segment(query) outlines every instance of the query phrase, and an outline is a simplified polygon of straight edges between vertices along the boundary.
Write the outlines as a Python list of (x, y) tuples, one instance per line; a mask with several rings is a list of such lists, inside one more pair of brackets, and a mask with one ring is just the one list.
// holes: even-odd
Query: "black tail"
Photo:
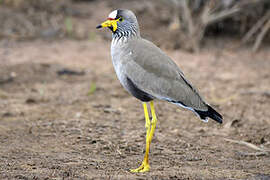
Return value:
[(208, 110), (207, 111), (203, 111), (195, 110), (195, 111), (200, 117), (200, 118), (204, 120), (208, 117), (209, 117), (214, 120), (218, 122), (218, 123), (222, 123), (222, 121), (223, 117), (216, 111), (211, 107), (212, 106), (206, 105), (208, 106)]

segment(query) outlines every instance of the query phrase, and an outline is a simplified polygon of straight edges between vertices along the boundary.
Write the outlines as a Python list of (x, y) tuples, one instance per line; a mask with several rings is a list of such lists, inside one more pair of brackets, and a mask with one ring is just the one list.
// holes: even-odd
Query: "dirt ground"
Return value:
[[(134, 174), (127, 170), (139, 166), (143, 158), (145, 142), (144, 114), (141, 103), (126, 92), (121, 86), (114, 72), (110, 58), (110, 33), (106, 31), (95, 31), (95, 26), (105, 18), (111, 8), (104, 8), (104, 2), (92, 1), (97, 2), (97, 6), (91, 6), (91, 20), (86, 18), (79, 22), (91, 30), (89, 40), (76, 40), (71, 38), (19, 41), (5, 39), (0, 41), (0, 179), (234, 179), (265, 180), (270, 179), (270, 106), (270, 47), (264, 47), (256, 54), (252, 53), (249, 48), (227, 48), (234, 44), (231, 39), (225, 40), (212, 41), (198, 54), (191, 54), (182, 50), (170, 50), (166, 49), (172, 41), (164, 40), (160, 35), (163, 29), (159, 30), (159, 34), (153, 32), (153, 24), (145, 24), (142, 29), (142, 34), (159, 45), (166, 44), (161, 46), (172, 59), (179, 65), (186, 76), (210, 104), (214, 106), (224, 117), (224, 123), (220, 125), (211, 120), (207, 123), (202, 122), (193, 113), (166, 102), (156, 101), (156, 109), (158, 117), (157, 129), (151, 146), (150, 159), (151, 170), (147, 173)], [(103, 9), (94, 14), (95, 9)]]
[[(124, 91), (117, 79), (112, 66), (109, 53), (110, 43), (101, 39), (93, 41), (74, 41), (70, 40), (52, 41), (39, 40), (27, 42), (0, 41), (0, 48), (0, 167), (0, 179), (270, 179), (270, 156), (266, 151), (270, 149), (270, 101), (269, 88), (270, 50), (266, 48), (255, 55), (243, 48), (236, 51), (223, 50), (213, 47), (196, 55), (181, 51), (166, 51), (176, 62), (209, 103), (213, 105), (224, 117), (224, 123), (220, 125), (212, 121), (208, 123), (203, 123), (192, 113), (165, 102), (156, 102), (158, 117), (157, 129), (151, 147), (150, 159), (151, 171), (147, 173), (137, 174), (130, 173), (128, 169), (138, 167), (143, 157), (145, 131), (143, 110), (140, 102)], [(233, 140), (247, 142), (257, 146), (259, 150), (231, 141)]]

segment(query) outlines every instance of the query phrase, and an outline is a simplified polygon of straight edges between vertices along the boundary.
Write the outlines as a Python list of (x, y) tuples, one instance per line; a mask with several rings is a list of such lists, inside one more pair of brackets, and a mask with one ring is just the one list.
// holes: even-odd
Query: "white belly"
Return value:
[(123, 68), (125, 62), (124, 61), (123, 55), (124, 56), (126, 56), (122, 53), (124, 52), (120, 50), (119, 46), (116, 48), (117, 45), (116, 45), (112, 43), (111, 48), (111, 53), (112, 63), (114, 67), (116, 74), (121, 84), (125, 87), (126, 79), (126, 75), (124, 70), (124, 66)]

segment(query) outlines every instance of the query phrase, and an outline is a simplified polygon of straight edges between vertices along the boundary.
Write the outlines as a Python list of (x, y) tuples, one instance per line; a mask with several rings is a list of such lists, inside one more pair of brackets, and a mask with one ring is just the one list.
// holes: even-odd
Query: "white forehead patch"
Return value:
[(108, 17), (109, 18), (115, 19), (117, 15), (117, 10), (115, 10), (111, 12)]

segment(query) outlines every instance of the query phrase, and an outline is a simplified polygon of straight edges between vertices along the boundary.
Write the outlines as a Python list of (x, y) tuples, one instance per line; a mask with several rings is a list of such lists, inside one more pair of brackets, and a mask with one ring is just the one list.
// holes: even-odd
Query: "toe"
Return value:
[(150, 169), (150, 165), (148, 164), (142, 164), (139, 168), (135, 169), (131, 169), (130, 172), (136, 173), (137, 172), (148, 172)]

